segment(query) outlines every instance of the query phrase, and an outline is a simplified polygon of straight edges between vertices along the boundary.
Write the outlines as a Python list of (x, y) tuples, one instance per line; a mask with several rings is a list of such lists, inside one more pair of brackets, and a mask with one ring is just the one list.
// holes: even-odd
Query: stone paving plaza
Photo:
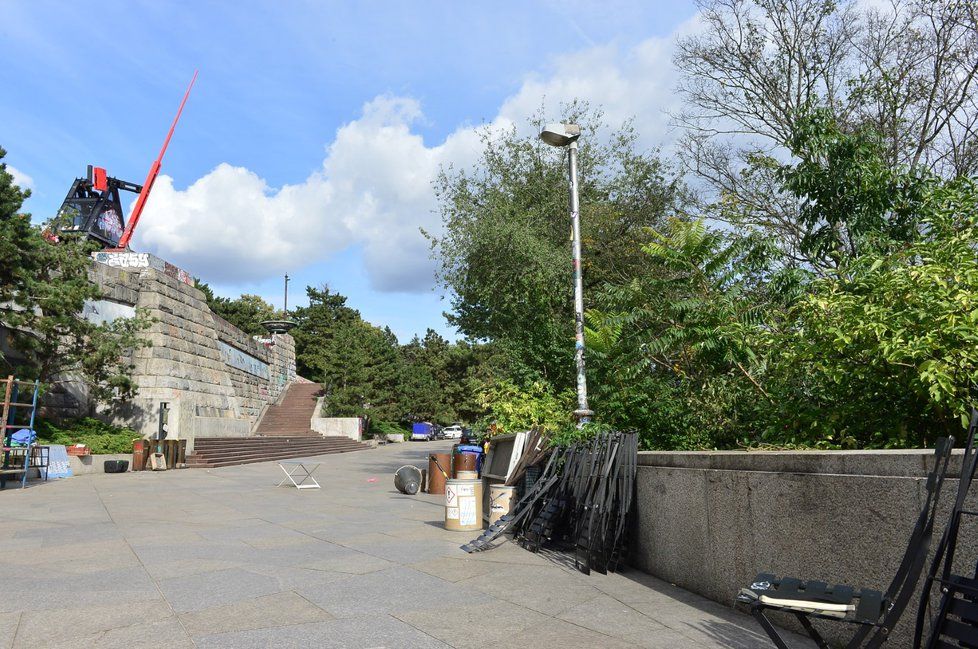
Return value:
[(447, 449), (449, 442), (389, 445), (375, 450), (319, 457), (321, 491), (276, 487), (283, 474), (274, 462), (215, 469), (82, 476), (0, 491), (0, 585), (0, 647), (347, 647), (351, 648), (588, 647), (770, 647), (752, 619), (632, 569), (617, 575), (582, 575), (555, 556), (534, 555), (509, 542), (484, 554), (466, 555), (458, 547), (474, 535), (444, 531), (442, 499), (434, 495), (404, 496), (393, 489), (392, 473), (405, 462), (420, 465), (428, 452)]

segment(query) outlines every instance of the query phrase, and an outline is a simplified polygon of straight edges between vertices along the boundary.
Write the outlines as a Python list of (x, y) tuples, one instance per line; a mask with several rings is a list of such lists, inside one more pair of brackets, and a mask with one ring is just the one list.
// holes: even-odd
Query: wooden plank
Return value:
[(3, 401), (2, 412), (2, 418), (0, 418), (0, 424), (5, 429), (9, 427), (7, 424), (10, 413), (10, 408), (11, 394), (14, 382), (14, 378), (13, 375), (9, 375), (5, 382), (6, 384)]

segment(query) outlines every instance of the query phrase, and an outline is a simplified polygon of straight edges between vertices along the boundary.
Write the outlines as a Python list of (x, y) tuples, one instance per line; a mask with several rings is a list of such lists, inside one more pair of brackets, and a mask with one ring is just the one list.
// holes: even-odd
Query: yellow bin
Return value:
[(483, 489), (481, 480), (473, 479), (448, 479), (446, 483), (445, 529), (452, 531), (474, 531), (482, 529), (482, 506)]

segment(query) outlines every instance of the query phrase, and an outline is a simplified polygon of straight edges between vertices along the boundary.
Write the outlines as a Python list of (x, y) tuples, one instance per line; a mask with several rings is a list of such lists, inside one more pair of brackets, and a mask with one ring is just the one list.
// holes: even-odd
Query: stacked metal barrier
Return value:
[(523, 546), (535, 552), (545, 545), (573, 552), (576, 566), (586, 574), (593, 570), (602, 573), (615, 570), (624, 553), (629, 517), (632, 508), (637, 458), (637, 435), (633, 433), (610, 432), (597, 434), (591, 441), (553, 450), (537, 482), (521, 499), (514, 511), (489, 528), (483, 535), (461, 548), (468, 552), (491, 549), (491, 542), (505, 532), (512, 532)]

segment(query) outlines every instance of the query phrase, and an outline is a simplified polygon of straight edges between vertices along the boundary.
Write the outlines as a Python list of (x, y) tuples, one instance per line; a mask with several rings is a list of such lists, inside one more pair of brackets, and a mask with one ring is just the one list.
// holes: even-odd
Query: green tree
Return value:
[[(824, 107), (842, 133), (872, 132), (881, 145), (874, 153), (882, 161), (880, 187), (895, 168), (923, 169), (946, 179), (978, 171), (978, 149), (975, 145), (978, 110), (974, 97), (978, 71), (978, 15), (974, 3), (901, 0), (879, 4), (824, 0), (698, 0), (700, 21), (696, 30), (678, 40), (675, 63), (680, 73), (678, 93), (685, 102), (676, 119), (684, 129), (679, 148), (686, 169), (697, 178), (706, 216), (772, 235), (786, 254), (784, 261), (830, 272), (838, 262), (825, 254), (838, 235), (823, 230), (812, 248), (803, 247), (812, 226), (795, 197), (773, 172), (786, 161), (808, 107)], [(849, 181), (841, 172), (833, 181), (840, 190)], [(847, 194), (837, 194), (837, 205), (847, 200)]]
[(322, 288), (307, 287), (308, 306), (300, 307), (293, 310), (290, 315), (297, 325), (290, 333), (295, 338), (297, 371), (300, 375), (320, 383), (326, 379), (322, 372), (324, 350), (334, 349), (333, 340), (338, 329), (360, 319), (359, 311), (346, 306), (347, 298), (331, 291), (325, 284)]
[(848, 447), (926, 445), (938, 435), (959, 430), (959, 420), (973, 403), (978, 375), (978, 270), (978, 187), (972, 178), (937, 184), (924, 194), (919, 211), (923, 236), (909, 245), (892, 250), (864, 254), (841, 271), (813, 283), (805, 296), (793, 307), (782, 328), (758, 330), (759, 344), (778, 350), (770, 359), (771, 387), (783, 408), (766, 437), (781, 441), (821, 440)]
[(377, 421), (398, 421), (403, 419), (397, 392), (397, 384), (400, 377), (399, 352), (396, 338), (389, 328), (381, 329), (358, 319), (338, 326), (328, 345), (321, 347), (316, 358), (317, 368), (323, 379), (326, 396), (325, 408), (331, 416), (364, 416)]
[(766, 318), (778, 295), (772, 295), (767, 270), (772, 249), (763, 239), (738, 237), (709, 229), (702, 221), (689, 222), (673, 219), (644, 246), (651, 272), (624, 285), (608, 286), (596, 301), (604, 308), (587, 311), (587, 338), (591, 347), (594, 404), (603, 421), (622, 427), (640, 429), (647, 444), (682, 449), (733, 445), (759, 404), (770, 398), (754, 374), (758, 359), (748, 340), (751, 329)]
[[(18, 212), (29, 193), (16, 187), (4, 164), (0, 163), (0, 255), (5, 261), (0, 270), (0, 325), (7, 329), (16, 355), (4, 356), (2, 360), (7, 369), (23, 377), (37, 378), (46, 383), (55, 382), (68, 372), (77, 373), (85, 381), (94, 400), (104, 402), (123, 400), (133, 395), (136, 387), (131, 378), (132, 369), (131, 352), (143, 343), (138, 334), (152, 322), (141, 310), (135, 317), (98, 325), (81, 317), (85, 303), (102, 297), (101, 289), (88, 277), (93, 264), (90, 254), (96, 247), (86, 236), (60, 231), (61, 220), (57, 217), (41, 227), (32, 225), (29, 215)], [(51, 232), (59, 232), (57, 244), (51, 240)], [(6, 154), (0, 148), (0, 160)]]
[[(492, 341), (498, 350), (508, 356), (511, 372), (521, 382), (543, 381), (562, 389), (573, 382), (573, 321), (567, 185), (566, 152), (547, 146), (534, 137), (522, 137), (515, 128), (502, 132), (487, 129), (483, 133), (483, 156), (473, 170), (444, 169), (435, 184), (444, 226), (442, 237), (432, 237), (434, 253), (441, 263), (439, 280), (453, 298), (449, 321), (471, 340)], [(588, 289), (641, 273), (644, 260), (636, 244), (647, 241), (647, 227), (658, 224), (671, 213), (682, 191), (677, 179), (655, 153), (636, 152), (636, 136), (629, 124), (610, 135), (601, 123), (600, 113), (575, 103), (566, 109), (567, 118), (581, 122), (580, 169), (585, 281)], [(544, 121), (540, 116), (530, 123), (536, 132)]]
[(283, 314), (258, 295), (244, 294), (237, 298), (233, 299), (215, 296), (209, 285), (194, 277), (195, 287), (203, 292), (207, 303), (212, 312), (230, 323), (247, 334), (254, 336), (259, 336), (267, 334), (267, 330), (261, 322), (282, 318)]

